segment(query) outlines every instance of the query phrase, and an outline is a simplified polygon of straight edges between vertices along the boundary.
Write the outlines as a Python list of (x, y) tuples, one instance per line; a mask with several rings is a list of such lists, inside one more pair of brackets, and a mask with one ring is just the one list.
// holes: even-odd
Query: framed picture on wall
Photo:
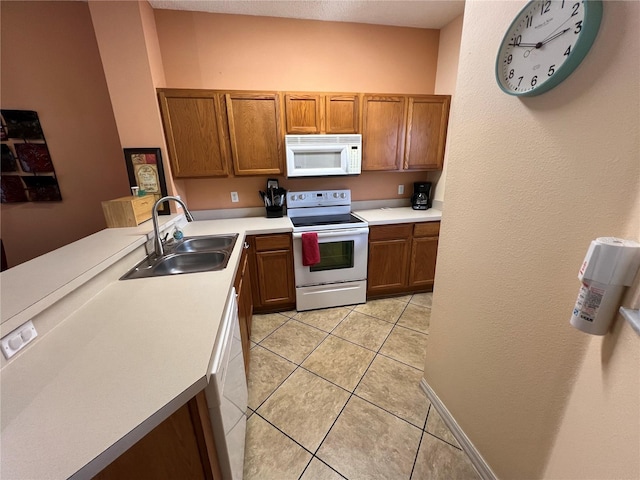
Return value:
[[(131, 187), (139, 186), (139, 193), (143, 192), (147, 195), (154, 195), (157, 200), (167, 195), (166, 183), (163, 168), (160, 148), (124, 148), (124, 153), (127, 169), (129, 181)], [(157, 211), (162, 215), (169, 215), (170, 213), (168, 202), (164, 202)]]

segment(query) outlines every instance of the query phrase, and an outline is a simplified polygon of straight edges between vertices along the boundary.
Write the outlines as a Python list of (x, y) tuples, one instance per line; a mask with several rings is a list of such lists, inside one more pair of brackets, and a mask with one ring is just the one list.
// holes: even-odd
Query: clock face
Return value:
[(589, 50), (596, 37), (602, 15), (602, 1), (576, 0), (533, 0), (528, 3), (515, 19), (507, 31), (501, 45), (496, 62), (496, 79), (501, 89), (508, 94), (524, 96), (533, 96), (549, 90), (564, 80), (580, 63)]

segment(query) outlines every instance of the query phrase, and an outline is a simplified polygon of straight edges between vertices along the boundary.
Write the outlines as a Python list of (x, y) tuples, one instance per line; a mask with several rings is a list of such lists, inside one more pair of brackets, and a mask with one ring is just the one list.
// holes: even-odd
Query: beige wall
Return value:
[[(211, 14), (181, 11), (155, 10), (155, 16), (167, 86), (173, 88), (188, 88), (402, 93), (434, 93), (438, 48), (438, 31), (434, 30), (246, 16)], [(288, 189), (351, 188), (354, 200), (410, 198), (414, 182), (426, 180), (427, 173), (382, 173), (366, 173), (354, 178), (341, 178), (290, 180), (280, 176), (280, 183)], [(257, 190), (265, 188), (266, 177), (182, 180), (191, 209), (247, 207), (262, 205)], [(240, 203), (231, 203), (230, 191), (239, 192)], [(405, 195), (397, 195), (398, 184), (405, 184)]]
[(168, 192), (174, 193), (173, 185), (155, 88), (163, 85), (164, 79), (152, 12), (147, 2), (115, 1), (105, 2), (91, 0), (89, 7), (112, 104), (121, 143), (124, 148), (144, 148), (157, 147), (161, 148)]
[(593, 48), (576, 72), (555, 89), (538, 97), (519, 99), (503, 94), (494, 81), (495, 57), (504, 32), (521, 7), (519, 3), (470, 0), (466, 3), (457, 88), (450, 121), (446, 204), (442, 224), (425, 377), (499, 478), (639, 478), (639, 432), (638, 337), (620, 317), (614, 334), (602, 339), (587, 336), (568, 325), (578, 287), (577, 272), (590, 241), (599, 235), (640, 239), (640, 79), (639, 64), (640, 40), (634, 27), (640, 23), (640, 4), (633, 2), (606, 2), (601, 30)]
[[(455, 102), (455, 92), (458, 69), (460, 48), (463, 25), (463, 14), (452, 21), (440, 30), (437, 70), (435, 89), (435, 94), (445, 94), (452, 95), (452, 102)], [(446, 175), (448, 160), (448, 147), (445, 151), (444, 163), (442, 171), (431, 174), (431, 179), (435, 186), (434, 188), (433, 199), (439, 201), (444, 201)]]
[(125, 165), (89, 13), (85, 2), (1, 2), (1, 105), (3, 109), (37, 110), (52, 158), (63, 198), (62, 202), (44, 202), (1, 205), (2, 239), (6, 249), (9, 265), (13, 266), (93, 233), (106, 227), (100, 201), (125, 195), (129, 192)]
[(176, 88), (336, 91), (354, 92), (433, 93), (438, 49), (438, 30), (432, 30), (348, 23), (218, 14), (164, 10), (156, 10), (155, 14), (167, 85)]

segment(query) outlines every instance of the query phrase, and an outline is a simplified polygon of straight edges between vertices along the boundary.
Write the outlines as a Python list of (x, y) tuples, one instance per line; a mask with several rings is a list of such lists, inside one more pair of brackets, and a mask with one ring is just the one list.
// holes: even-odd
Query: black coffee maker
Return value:
[(414, 182), (414, 192), (411, 198), (411, 202), (413, 210), (425, 210), (431, 207), (430, 193), (432, 184), (429, 182)]

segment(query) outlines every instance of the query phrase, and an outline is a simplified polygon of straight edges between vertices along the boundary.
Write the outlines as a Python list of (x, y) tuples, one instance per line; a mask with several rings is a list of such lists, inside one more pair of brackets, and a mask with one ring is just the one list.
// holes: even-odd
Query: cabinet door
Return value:
[(325, 103), (326, 133), (335, 134), (354, 134), (359, 132), (360, 115), (360, 99), (358, 95), (337, 95), (327, 94), (325, 97)]
[(403, 155), (406, 108), (406, 99), (402, 96), (383, 96), (365, 95), (363, 113), (363, 155), (362, 170), (397, 170), (401, 168)]
[(293, 284), (293, 279), (291, 273), (291, 268), (293, 263), (292, 252), (288, 250), (279, 250), (281, 251), (259, 252), (256, 253), (261, 306), (266, 308), (281, 304), (286, 304), (295, 303), (295, 293), (291, 287)]
[(413, 224), (399, 224), (393, 225), (370, 226), (368, 261), (367, 294), (373, 296), (389, 293), (396, 293), (406, 289), (408, 278), (408, 266), (411, 244)]
[(94, 477), (94, 480), (114, 480), (152, 478), (157, 480), (188, 479), (206, 479), (221, 480), (222, 478), (204, 391), (198, 394), (120, 456)]
[(245, 369), (247, 380), (249, 373), (250, 349), (251, 322), (252, 318), (253, 306), (251, 286), (251, 277), (249, 273), (248, 251), (249, 244), (245, 242), (241, 256), (239, 267), (236, 276), (234, 284), (238, 301), (238, 311), (239, 323)]
[(434, 282), (438, 241), (438, 237), (424, 237), (420, 238), (413, 238), (412, 243), (409, 282), (410, 287), (426, 287), (433, 286)]
[(270, 235), (261, 235), (248, 237), (253, 252), (250, 256), (253, 296), (253, 306), (255, 312), (282, 311), (295, 308), (295, 287), (293, 257), (292, 240), (290, 234), (274, 234)]
[(285, 94), (285, 101), (286, 132), (290, 134), (317, 134), (321, 132), (322, 126), (322, 99), (320, 95)]
[(192, 177), (203, 177), (228, 176), (228, 155), (225, 122), (221, 112), (219, 95), (214, 92), (185, 90), (159, 90), (159, 96), (163, 125), (168, 148), (173, 177), (177, 178)]
[(450, 96), (421, 96), (417, 97), (409, 97), (406, 141), (404, 162), (403, 169), (419, 170), (442, 169), (443, 163), (450, 103)]
[(245, 93), (226, 93), (225, 99), (234, 169), (236, 175), (283, 174), (281, 146), (283, 140), (280, 124), (280, 96), (276, 93), (255, 94)]
[(406, 288), (407, 284), (407, 280), (408, 262), (410, 250), (410, 239), (397, 239), (389, 240), (373, 241), (369, 243), (369, 256), (367, 286), (368, 293), (373, 294), (389, 293)]

